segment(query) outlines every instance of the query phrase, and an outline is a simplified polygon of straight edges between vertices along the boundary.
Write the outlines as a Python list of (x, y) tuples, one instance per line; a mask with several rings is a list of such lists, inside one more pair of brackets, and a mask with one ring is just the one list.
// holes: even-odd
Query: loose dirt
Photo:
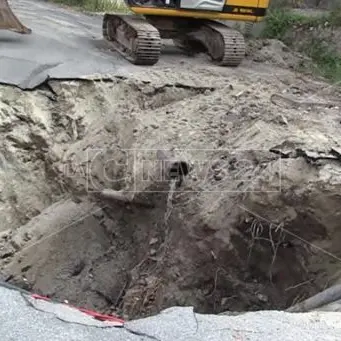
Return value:
[[(177, 305), (193, 305), (198, 312), (214, 312), (285, 308), (339, 279), (341, 231), (339, 227), (341, 170), (340, 91), (324, 82), (294, 72), (293, 68), (306, 60), (301, 56), (292, 53), (281, 43), (271, 40), (250, 45), (247, 61), (238, 69), (216, 67), (199, 58), (187, 58), (180, 64), (162, 64), (122, 78), (110, 78), (99, 81), (50, 81), (48, 86), (29, 93), (5, 85), (0, 88), (1, 165), (0, 170), (0, 262), (3, 279), (44, 295), (80, 306), (123, 315), (132, 318), (153, 314), (166, 307)], [(154, 198), (155, 208), (101, 199), (97, 192), (108, 189), (142, 192), (156, 181), (144, 179), (146, 172), (152, 173), (158, 149), (170, 150), (176, 160), (185, 160), (192, 168), (179, 187), (167, 185), (163, 193), (144, 193), (146, 203)]]

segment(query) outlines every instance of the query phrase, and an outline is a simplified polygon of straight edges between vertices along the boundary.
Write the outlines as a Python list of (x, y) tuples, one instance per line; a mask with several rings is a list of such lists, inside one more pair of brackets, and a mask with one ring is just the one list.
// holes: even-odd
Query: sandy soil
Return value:
[[(108, 312), (115, 311), (129, 318), (152, 314), (172, 305), (193, 305), (198, 312), (218, 312), (230, 310), (282, 309), (310, 295), (338, 279), (341, 235), (339, 225), (341, 170), (340, 106), (340, 90), (323, 82), (294, 72), (293, 68), (306, 60), (276, 41), (249, 43), (248, 58), (239, 69), (213, 67), (202, 57), (177, 60), (120, 78), (97, 81), (50, 82), (50, 89), (43, 88), (27, 93), (11, 87), (0, 86), (1, 165), (0, 170), (0, 262), (2, 276), (7, 280), (48, 296), (75, 304)], [(155, 160), (156, 149), (172, 150), (176, 160), (186, 160), (191, 166), (191, 172), (174, 192), (168, 188), (155, 199), (153, 193), (145, 193), (145, 200), (157, 203), (154, 209), (100, 199), (97, 194), (104, 189), (144, 192), (153, 181), (143, 181), (143, 173), (155, 169), (146, 160)]]

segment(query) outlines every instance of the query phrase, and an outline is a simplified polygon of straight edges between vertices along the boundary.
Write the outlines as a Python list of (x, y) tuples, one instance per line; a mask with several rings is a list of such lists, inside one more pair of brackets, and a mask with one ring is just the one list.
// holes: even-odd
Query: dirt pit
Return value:
[[(284, 68), (256, 63), (251, 57), (239, 69), (226, 69), (187, 62), (174, 67), (157, 66), (148, 72), (104, 81), (50, 81), (49, 86), (30, 93), (2, 85), (0, 93), (1, 164), (0, 175), (0, 240), (1, 274), (5, 280), (49, 297), (105, 312), (115, 312), (129, 319), (149, 315), (174, 305), (193, 306), (197, 312), (212, 313), (265, 309), (283, 309), (319, 291), (339, 279), (341, 230), (339, 224), (340, 215), (341, 153), (339, 91), (323, 82), (304, 77)], [(172, 160), (186, 162), (190, 171), (175, 188), (155, 176), (157, 150), (172, 154)], [(97, 194), (104, 189), (122, 190), (128, 195), (134, 192), (137, 203), (105, 199)]]

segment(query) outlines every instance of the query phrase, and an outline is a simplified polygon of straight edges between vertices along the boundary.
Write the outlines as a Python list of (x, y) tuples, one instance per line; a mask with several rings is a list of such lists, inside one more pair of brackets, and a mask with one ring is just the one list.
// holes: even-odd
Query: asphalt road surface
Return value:
[(0, 29), (0, 83), (15, 85), (23, 89), (32, 89), (44, 82), (47, 78), (62, 79), (70, 79), (103, 74), (119, 75), (136, 70), (141, 70), (141, 67), (133, 65), (126, 61), (117, 53), (110, 51), (108, 44), (103, 40), (101, 31), (102, 21), (102, 15), (89, 15), (72, 10), (62, 8), (56, 5), (40, 0), (17, 0), (9, 2), (15, 14), (24, 25), (32, 29), (32, 34), (24, 35)]

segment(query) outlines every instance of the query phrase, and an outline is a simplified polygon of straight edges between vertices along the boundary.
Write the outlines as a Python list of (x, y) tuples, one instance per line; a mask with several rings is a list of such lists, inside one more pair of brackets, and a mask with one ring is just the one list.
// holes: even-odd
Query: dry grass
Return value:
[[(272, 254), (272, 258), (268, 273), (269, 273), (269, 278), (272, 282), (272, 274), (273, 266), (276, 260), (278, 248), (280, 244), (284, 241), (284, 235), (282, 227), (282, 224), (276, 225), (271, 223), (269, 224), (262, 221), (256, 218), (254, 218), (249, 229), (247, 231), (251, 236), (251, 243), (249, 251), (248, 259), (248, 263), (252, 254), (252, 250), (257, 240), (258, 241), (264, 241), (270, 244)], [(267, 229), (268, 234), (267, 238), (262, 236), (266, 231)], [(274, 240), (274, 234), (276, 234), (276, 243)]]

